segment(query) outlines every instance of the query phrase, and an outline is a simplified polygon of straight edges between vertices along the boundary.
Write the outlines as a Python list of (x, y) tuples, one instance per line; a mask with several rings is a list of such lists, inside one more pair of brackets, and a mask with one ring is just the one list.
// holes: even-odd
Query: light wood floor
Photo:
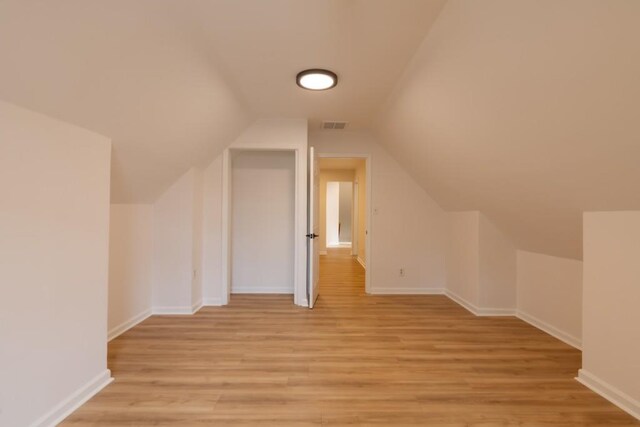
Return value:
[(64, 426), (124, 425), (129, 426), (220, 426), (224, 425), (289, 426), (352, 424), (386, 426), (416, 425), (447, 426), (638, 425), (633, 418), (573, 380), (580, 366), (580, 352), (515, 318), (477, 318), (443, 296), (367, 296), (364, 292), (364, 271), (351, 257), (335, 252), (321, 259), (321, 293), (314, 311), (293, 306), (290, 296), (233, 295), (229, 307), (206, 307), (193, 316), (153, 316), (109, 344), (109, 366), (116, 380), (67, 419)]

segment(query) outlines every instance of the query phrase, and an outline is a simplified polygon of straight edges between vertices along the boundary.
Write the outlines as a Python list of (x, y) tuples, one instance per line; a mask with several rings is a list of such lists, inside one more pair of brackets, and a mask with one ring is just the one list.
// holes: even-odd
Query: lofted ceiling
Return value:
[[(370, 117), (385, 100), (437, 17), (445, 0), (250, 0), (226, 0), (200, 3), (207, 6), (193, 14), (193, 20), (198, 22), (202, 35), (253, 111), (261, 117), (289, 117), (310, 119), (310, 126), (319, 128), (322, 120), (348, 121), (351, 129), (368, 126)], [(301, 91), (294, 83), (296, 74), (306, 68), (327, 68), (339, 74), (339, 83), (336, 88), (326, 92)]]
[[(575, 258), (581, 258), (582, 211), (640, 209), (640, 25), (640, 0), (365, 0), (0, 0), (0, 98), (103, 134), (113, 139), (112, 203), (151, 202), (192, 165), (204, 165), (227, 146), (250, 122), (259, 117), (308, 118), (313, 130), (324, 120), (348, 121), (350, 129), (373, 128), (379, 140), (429, 194), (447, 210), (481, 210), (522, 249)], [(327, 92), (303, 91), (295, 85), (295, 74), (304, 68), (326, 67), (339, 74), (339, 86)]]
[(0, 98), (102, 134), (112, 139), (112, 203), (150, 202), (190, 167), (212, 157), (232, 140), (251, 120), (250, 113), (237, 94), (228, 84), (205, 41), (193, 31), (187, 17), (180, 12), (179, 3), (159, 0), (111, 1), (59, 0), (54, 1), (4, 0), (0, 2)]
[(449, 0), (387, 103), (379, 113), (377, 132), (383, 144), (427, 191), (447, 210), (481, 210), (522, 249), (573, 258), (582, 258), (582, 214), (585, 210), (640, 210), (640, 2), (633, 0), (483, 0)]
[[(309, 118), (311, 126), (319, 126), (322, 120), (346, 120), (351, 128), (363, 127), (386, 97), (435, 20), (444, 0), (406, 0), (391, 3), (387, 0), (125, 0), (96, 1), (76, 0), (1, 0), (0, 5), (0, 98), (103, 134), (113, 140), (112, 202), (151, 202), (188, 167), (208, 161), (221, 151), (255, 117)], [(295, 75), (304, 68), (328, 67), (340, 75), (338, 87), (326, 93), (300, 90), (295, 83)]]

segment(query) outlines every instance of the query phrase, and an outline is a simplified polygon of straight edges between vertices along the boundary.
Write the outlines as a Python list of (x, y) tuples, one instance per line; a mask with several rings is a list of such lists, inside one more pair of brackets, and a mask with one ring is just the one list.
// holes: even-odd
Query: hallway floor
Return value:
[(338, 249), (321, 258), (320, 296), (314, 310), (294, 306), (289, 295), (234, 295), (227, 307), (205, 307), (193, 316), (154, 316), (109, 343), (109, 367), (116, 380), (67, 419), (63, 426), (206, 426), (219, 425), (273, 426), (364, 425), (393, 426), (412, 425), (445, 426), (639, 425), (632, 417), (573, 380), (581, 364), (580, 352), (516, 318), (477, 318), (444, 296), (367, 296), (364, 291), (364, 270), (348, 253)]

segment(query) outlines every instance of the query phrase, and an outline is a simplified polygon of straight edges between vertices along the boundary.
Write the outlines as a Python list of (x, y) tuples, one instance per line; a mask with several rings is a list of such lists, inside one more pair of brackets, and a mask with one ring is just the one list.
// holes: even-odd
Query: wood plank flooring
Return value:
[(364, 293), (364, 269), (351, 257), (338, 250), (321, 259), (321, 291), (315, 310), (295, 307), (290, 296), (233, 295), (227, 307), (205, 307), (193, 316), (153, 316), (110, 343), (108, 364), (116, 380), (64, 421), (63, 426), (302, 426), (337, 425), (413, 426), (565, 426), (640, 425), (632, 417), (573, 380), (581, 364), (580, 352), (515, 318), (477, 318), (444, 296), (369, 296)]

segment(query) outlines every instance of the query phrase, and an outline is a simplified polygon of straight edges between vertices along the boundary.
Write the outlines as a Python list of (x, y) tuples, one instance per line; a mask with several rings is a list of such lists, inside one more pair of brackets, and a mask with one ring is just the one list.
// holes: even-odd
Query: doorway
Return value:
[(266, 151), (245, 150), (232, 152), (231, 161), (231, 278), (231, 294), (294, 294), (295, 190), (295, 156), (293, 151)]
[(369, 275), (367, 267), (369, 232), (368, 228), (369, 216), (368, 184), (370, 179), (368, 157), (342, 157), (320, 154), (318, 159), (319, 177), (319, 210), (320, 240), (319, 244), (320, 262), (320, 295), (329, 293), (344, 292), (366, 293)]
[(352, 213), (354, 204), (353, 192), (354, 182), (350, 181), (328, 181), (326, 184), (326, 212), (325, 216), (326, 222), (326, 237), (325, 246), (328, 248), (347, 248), (351, 249), (352, 245), (353, 217)]
[[(306, 187), (307, 155), (306, 145), (287, 141), (280, 143), (245, 142), (225, 149), (222, 158), (222, 209), (221, 282), (222, 286), (221, 305), (228, 304), (232, 293), (280, 293), (291, 294), (296, 305), (307, 306), (306, 289), (306, 263), (305, 238), (307, 206)], [(264, 196), (275, 190), (269, 185), (271, 178), (266, 176), (275, 174), (279, 183), (277, 194), (271, 194), (267, 201)], [(254, 230), (248, 233), (237, 225), (244, 220), (246, 230)], [(291, 195), (293, 199), (293, 222), (290, 221), (291, 209)], [(238, 179), (247, 181), (239, 188), (236, 184)], [(293, 276), (293, 291), (288, 280)], [(271, 203), (270, 198), (278, 199), (278, 203)], [(258, 199), (262, 200), (258, 207), (254, 204)], [(293, 237), (293, 244), (289, 236), (290, 232)]]

